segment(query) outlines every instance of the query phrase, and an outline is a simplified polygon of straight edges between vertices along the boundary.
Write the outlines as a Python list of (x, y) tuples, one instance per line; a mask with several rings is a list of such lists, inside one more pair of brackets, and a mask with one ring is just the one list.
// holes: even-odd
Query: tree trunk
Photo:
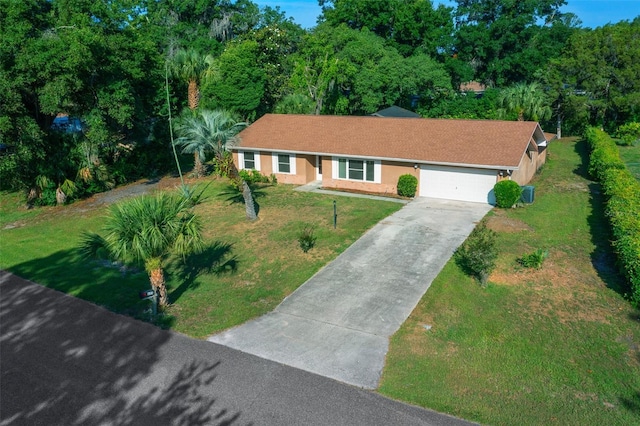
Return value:
[(66, 201), (67, 197), (60, 187), (59, 186), (56, 190), (56, 204), (59, 205), (64, 205)]
[(168, 306), (168, 299), (167, 295), (166, 284), (164, 274), (162, 268), (157, 268), (149, 271), (149, 277), (151, 285), (153, 289), (156, 293), (159, 301), (159, 305), (162, 307)]
[(198, 86), (196, 80), (190, 80), (188, 84), (188, 105), (190, 110), (195, 111), (199, 104), (199, 99), (200, 95)]
[(246, 181), (242, 180), (242, 191), (245, 204), (246, 216), (248, 220), (253, 221), (257, 220), (257, 215), (253, 198), (251, 190), (249, 186)]
[(205, 175), (204, 174), (205, 170), (201, 159), (199, 154), (196, 150), (196, 152), (194, 152), (194, 167), (193, 171), (194, 177), (198, 178)]

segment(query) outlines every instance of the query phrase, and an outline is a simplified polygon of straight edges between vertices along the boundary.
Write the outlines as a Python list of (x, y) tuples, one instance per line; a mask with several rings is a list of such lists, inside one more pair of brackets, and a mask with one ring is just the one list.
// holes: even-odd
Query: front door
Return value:
[(322, 180), (322, 156), (316, 156), (316, 180)]

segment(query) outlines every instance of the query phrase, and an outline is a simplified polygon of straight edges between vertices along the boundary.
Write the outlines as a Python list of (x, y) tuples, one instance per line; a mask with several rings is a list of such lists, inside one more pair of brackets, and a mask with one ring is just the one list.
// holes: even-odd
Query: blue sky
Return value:
[[(614, 23), (624, 20), (631, 20), (640, 15), (640, 0), (568, 0), (568, 4), (563, 7), (562, 11), (575, 13), (581, 19), (583, 26), (593, 28), (610, 23)], [(280, 6), (281, 10), (285, 11), (288, 17), (293, 17), (296, 22), (306, 28), (315, 27), (316, 19), (321, 11), (317, 0), (253, 0), (260, 6), (268, 5), (272, 7)], [(447, 0), (434, 0), (435, 4), (455, 5), (455, 1)]]

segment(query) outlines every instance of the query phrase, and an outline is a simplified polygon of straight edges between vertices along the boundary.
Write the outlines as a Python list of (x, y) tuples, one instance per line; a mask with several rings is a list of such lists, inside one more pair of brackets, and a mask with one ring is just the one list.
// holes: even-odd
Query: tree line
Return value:
[[(339, 114), (364, 115), (395, 104), (427, 117), (538, 120), (550, 131), (560, 125), (564, 134), (578, 134), (587, 124), (613, 132), (622, 124), (640, 121), (640, 17), (594, 29), (583, 28), (577, 16), (559, 11), (565, 0), (525, 0), (514, 2), (456, 0), (456, 7), (434, 6), (430, 0), (318, 0), (323, 11), (315, 28), (305, 31), (278, 8), (260, 7), (249, 0), (112, 0), (107, 2), (84, 0), (0, 0), (0, 141), (0, 189), (23, 190), (33, 203), (54, 204), (64, 198), (85, 196), (131, 180), (173, 169), (169, 115), (177, 118), (178, 130), (203, 111), (222, 110), (234, 115), (233, 122), (251, 122), (266, 113)], [(482, 96), (460, 90), (461, 84), (475, 80), (486, 87)], [(197, 174), (207, 152), (194, 150)]]

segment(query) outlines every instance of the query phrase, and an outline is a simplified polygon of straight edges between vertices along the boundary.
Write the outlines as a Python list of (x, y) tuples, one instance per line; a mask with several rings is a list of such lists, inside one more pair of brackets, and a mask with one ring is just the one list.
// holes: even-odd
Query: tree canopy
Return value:
[[(639, 18), (593, 29), (582, 29), (579, 17), (560, 11), (566, 0), (456, 0), (455, 7), (435, 6), (431, 0), (318, 0), (323, 10), (316, 27), (305, 31), (277, 7), (259, 7), (250, 0), (112, 0), (107, 2), (80, 0), (0, 0), (0, 153), (0, 188), (25, 191), (33, 204), (49, 204), (80, 197), (141, 177), (162, 173), (172, 168), (169, 115), (178, 116), (186, 106), (196, 117), (201, 109), (223, 109), (235, 112), (248, 122), (270, 112), (311, 112), (317, 114), (369, 114), (394, 104), (430, 117), (467, 118), (497, 118), (514, 86), (529, 87), (536, 82), (540, 112), (551, 106), (551, 122), (541, 112), (528, 116), (548, 127), (562, 122), (566, 132), (576, 133), (587, 124), (601, 126), (611, 131), (626, 123), (640, 120)], [(483, 92), (461, 93), (460, 84), (474, 81), (485, 85)], [(169, 86), (165, 88), (165, 72), (172, 71)]]

